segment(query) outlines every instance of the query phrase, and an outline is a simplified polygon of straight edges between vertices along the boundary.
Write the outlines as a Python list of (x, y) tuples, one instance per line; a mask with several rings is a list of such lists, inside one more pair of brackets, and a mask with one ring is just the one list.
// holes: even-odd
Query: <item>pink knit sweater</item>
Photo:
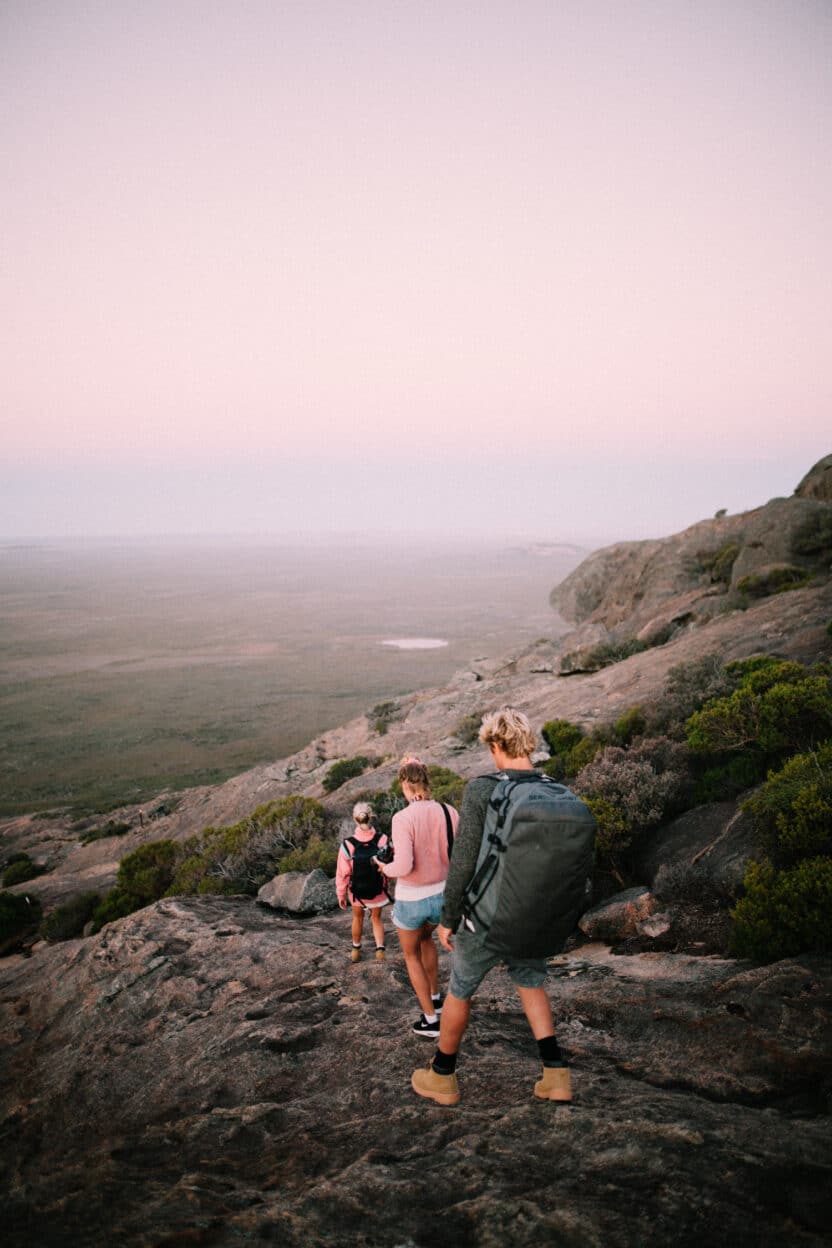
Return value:
[[(414, 900), (442, 891), (448, 871), (449, 859), (448, 855), (446, 821), (440, 804), (432, 800), (415, 800), (392, 818), (393, 861), (383, 867), (386, 877), (396, 880), (396, 897), (402, 900)], [(455, 836), (459, 817), (457, 811), (446, 803)]]

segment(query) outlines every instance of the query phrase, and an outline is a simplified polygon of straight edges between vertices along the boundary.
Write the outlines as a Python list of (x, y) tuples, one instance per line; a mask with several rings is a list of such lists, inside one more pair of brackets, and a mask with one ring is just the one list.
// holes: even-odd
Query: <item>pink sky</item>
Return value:
[[(557, 536), (647, 537), (790, 492), (811, 462), (831, 451), (832, 295), (832, 6), (818, 2), (656, 0), (486, 3), (369, 0), (46, 2), (0, 6), (0, 110), (3, 352), (0, 534), (458, 527)], [(502, 494), (500, 507), (484, 506), (484, 488)]]

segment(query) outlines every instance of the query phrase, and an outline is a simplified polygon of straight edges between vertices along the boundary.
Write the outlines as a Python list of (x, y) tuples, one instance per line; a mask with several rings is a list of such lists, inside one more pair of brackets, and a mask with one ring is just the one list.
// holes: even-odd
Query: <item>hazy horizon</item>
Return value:
[(341, 533), (506, 535), (593, 544), (671, 534), (724, 508), (737, 513), (791, 492), (811, 465), (829, 451), (832, 300), (832, 7), (817, 0), (712, 2), (451, 0), (443, 5), (344, 0), (114, 4), (95, 0), (0, 6), (0, 128), (4, 247), (0, 536)]

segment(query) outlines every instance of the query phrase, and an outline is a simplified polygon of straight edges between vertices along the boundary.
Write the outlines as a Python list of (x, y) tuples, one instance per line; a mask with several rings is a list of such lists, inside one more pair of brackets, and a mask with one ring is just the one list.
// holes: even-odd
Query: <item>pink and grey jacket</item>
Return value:
[[(405, 901), (419, 900), (443, 891), (449, 865), (446, 820), (440, 804), (432, 800), (415, 800), (393, 817), (391, 830), (394, 853), (394, 861), (384, 866), (384, 873), (388, 878), (396, 880), (396, 898)], [(459, 816), (455, 808), (445, 803), (450, 815), (453, 833), (455, 837)]]

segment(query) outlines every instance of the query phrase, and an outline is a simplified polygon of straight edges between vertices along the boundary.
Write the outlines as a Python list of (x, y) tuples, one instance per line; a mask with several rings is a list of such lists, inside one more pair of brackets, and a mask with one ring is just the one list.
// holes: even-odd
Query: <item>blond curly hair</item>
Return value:
[(511, 758), (527, 758), (536, 748), (537, 739), (529, 720), (523, 713), (509, 706), (505, 706), (484, 717), (479, 732), (479, 741), (483, 744), (489, 746), (493, 744), (499, 747)]

